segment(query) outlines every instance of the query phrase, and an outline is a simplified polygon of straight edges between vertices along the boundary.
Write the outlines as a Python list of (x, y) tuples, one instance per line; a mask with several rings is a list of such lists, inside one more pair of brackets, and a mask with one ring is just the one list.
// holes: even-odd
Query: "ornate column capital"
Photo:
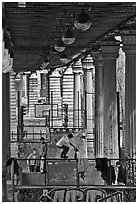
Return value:
[(122, 28), (120, 31), (123, 44), (123, 49), (125, 53), (126, 51), (126, 54), (135, 54), (136, 52), (136, 29), (134, 28), (130, 28), (124, 27), (126, 28)]
[(73, 74), (79, 74), (83, 73), (81, 60), (78, 60), (77, 62), (72, 65), (72, 70)]
[(98, 55), (96, 55), (94, 60), (94, 64), (96, 67), (103, 68), (104, 62), (103, 58), (101, 53), (98, 53)]
[(88, 55), (84, 58), (83, 57), (82, 62), (83, 70), (86, 70), (94, 68), (93, 61), (93, 59), (91, 55), (90, 54)]
[(118, 57), (118, 53), (120, 46), (120, 41), (117, 41), (115, 38), (111, 37), (112, 38), (108, 38), (107, 40), (101, 42), (101, 46), (102, 54), (103, 58), (106, 58), (106, 60), (111, 61), (117, 58)]

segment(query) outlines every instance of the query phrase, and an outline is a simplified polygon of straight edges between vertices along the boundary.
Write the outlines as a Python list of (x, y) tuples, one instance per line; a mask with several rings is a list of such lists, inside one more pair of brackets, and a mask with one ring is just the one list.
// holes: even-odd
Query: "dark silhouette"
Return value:
[(17, 161), (18, 160), (12, 157), (10, 158), (9, 158), (6, 164), (6, 166), (11, 166), (13, 161), (14, 161), (14, 175), (15, 173), (18, 177), (20, 172), (20, 170), (19, 172), (20, 168), (19, 165)]
[(14, 176), (14, 184), (17, 185), (20, 183), (18, 182), (22, 183), (22, 172), (21, 174), (22, 170), (18, 163), (16, 158), (12, 157), (10, 158), (9, 158), (5, 166), (6, 167), (11, 166), (13, 161), (14, 161), (14, 165), (13, 168), (14, 166), (13, 172), (14, 170), (13, 174), (15, 175), (10, 174), (12, 175), (10, 176)]
[(106, 180), (107, 176), (107, 170), (108, 166), (107, 162), (107, 158), (96, 158), (95, 162), (96, 160), (96, 165), (95, 168), (98, 169), (96, 170), (101, 172), (101, 178), (104, 180)]
[(106, 183), (107, 185), (111, 185), (114, 184), (116, 179), (114, 167), (111, 165), (111, 161), (109, 159), (107, 163), (108, 165), (107, 172), (107, 176)]
[(101, 177), (105, 182), (107, 185), (113, 185), (111, 184), (115, 183), (115, 179), (116, 179), (115, 175), (115, 171), (113, 166), (111, 165), (111, 161), (106, 158), (96, 158), (96, 164), (95, 168), (98, 169), (96, 170), (101, 172)]
[(118, 175), (117, 179), (118, 185), (124, 185), (125, 184), (126, 186), (126, 171), (124, 167), (123, 167), (119, 161), (117, 163), (116, 161), (116, 166), (118, 169)]

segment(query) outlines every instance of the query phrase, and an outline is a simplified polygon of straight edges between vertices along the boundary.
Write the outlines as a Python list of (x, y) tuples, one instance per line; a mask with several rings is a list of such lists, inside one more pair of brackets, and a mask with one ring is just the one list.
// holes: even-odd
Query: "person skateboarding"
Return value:
[(73, 134), (71, 133), (67, 134), (69, 135), (64, 135), (56, 144), (56, 145), (58, 148), (63, 149), (61, 153), (60, 158), (66, 159), (69, 157), (67, 156), (66, 156), (70, 148), (69, 146), (72, 146), (74, 149), (75, 150), (77, 151), (77, 149), (71, 142), (72, 137), (73, 139)]

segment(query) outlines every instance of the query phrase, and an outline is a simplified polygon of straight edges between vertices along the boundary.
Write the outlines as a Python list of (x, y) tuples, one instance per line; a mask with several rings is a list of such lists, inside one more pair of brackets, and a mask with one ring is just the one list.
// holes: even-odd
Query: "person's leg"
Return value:
[(46, 166), (46, 154), (44, 157), (44, 171), (42, 172), (47, 173)]
[(63, 150), (61, 154), (61, 158), (67, 157), (66, 156), (67, 152), (68, 154), (69, 148), (70, 147), (63, 145), (62, 148)]
[(35, 165), (32, 165), (32, 172), (36, 171), (35, 170)]
[[(57, 146), (59, 149), (64, 149), (62, 147), (58, 146)], [(63, 150), (62, 151), (60, 157), (61, 158), (62, 158), (62, 154)]]
[(30, 172), (33, 172), (32, 165), (30, 165), (29, 168), (30, 168)]

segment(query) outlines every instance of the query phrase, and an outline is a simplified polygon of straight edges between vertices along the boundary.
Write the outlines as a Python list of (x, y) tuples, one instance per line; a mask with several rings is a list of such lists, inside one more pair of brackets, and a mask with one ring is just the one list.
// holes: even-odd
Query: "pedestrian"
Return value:
[(41, 137), (40, 140), (41, 144), (40, 149), (40, 159), (41, 157), (40, 166), (40, 170), (42, 173), (46, 173), (46, 163), (47, 149), (47, 143), (45, 141), (44, 137)]
[(117, 184), (120, 185), (126, 185), (126, 172), (125, 168), (120, 164), (122, 163), (118, 161), (117, 163), (116, 161), (117, 173)]
[[(7, 162), (5, 166), (8, 167), (9, 166), (13, 167), (11, 166), (14, 161), (13, 171), (12, 172), (12, 167), (11, 170), (11, 175), (13, 173), (14, 175), (13, 174), (14, 178), (14, 184), (17, 185), (20, 183), (21, 185), (22, 181), (22, 172), (21, 174), (22, 170), (18, 163), (16, 158), (12, 157), (10, 157)], [(12, 175), (11, 176), (12, 178)]]
[(88, 161), (87, 154), (86, 149), (87, 151), (86, 144), (86, 135), (84, 133), (80, 132), (78, 135), (79, 139), (77, 147), (78, 149), (77, 155), (78, 163), (78, 172), (80, 176), (80, 178), (84, 180), (85, 178), (85, 173), (88, 167)]
[(62, 150), (60, 157), (61, 158), (66, 159), (69, 157), (67, 156), (66, 156), (70, 148), (71, 145), (76, 151), (78, 149), (72, 144), (71, 139), (73, 138), (73, 134), (71, 133), (67, 134), (69, 135), (64, 135), (56, 144), (56, 145), (59, 149), (63, 149)]
[(27, 157), (27, 164), (29, 172), (36, 172), (38, 168), (39, 164), (39, 161), (37, 160), (39, 156), (38, 156), (36, 148), (34, 148), (32, 153)]
[(111, 165), (111, 161), (109, 158), (107, 161), (107, 167), (108, 165), (107, 169), (107, 173), (106, 184), (109, 185), (115, 184), (116, 177), (115, 174), (115, 170), (113, 166)]

